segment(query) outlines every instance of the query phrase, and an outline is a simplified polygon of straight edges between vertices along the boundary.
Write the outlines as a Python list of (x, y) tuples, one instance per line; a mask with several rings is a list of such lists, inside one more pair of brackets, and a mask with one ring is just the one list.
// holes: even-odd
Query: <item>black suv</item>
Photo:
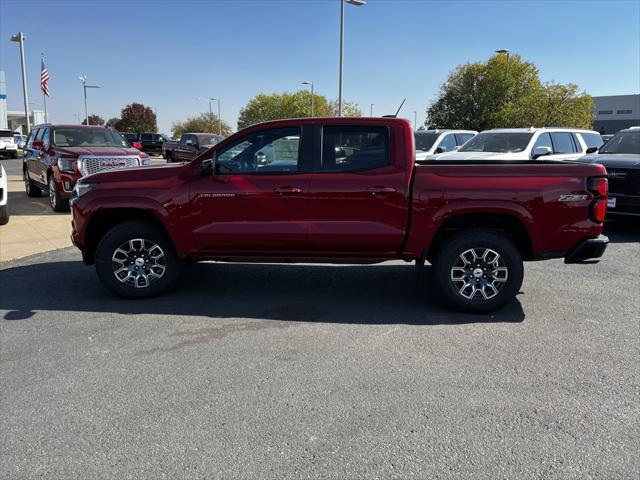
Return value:
[(162, 154), (162, 146), (165, 141), (169, 141), (172, 140), (163, 134), (153, 133), (130, 133), (126, 132), (120, 134), (130, 143), (128, 144), (133, 145), (133, 142), (138, 142), (141, 146), (141, 150), (147, 153), (151, 153)]
[(617, 216), (640, 217), (640, 127), (631, 127), (631, 128), (619, 131), (605, 144), (601, 146), (598, 152), (581, 158), (580, 162), (601, 164), (606, 166), (609, 185), (609, 191), (607, 203), (607, 216)]

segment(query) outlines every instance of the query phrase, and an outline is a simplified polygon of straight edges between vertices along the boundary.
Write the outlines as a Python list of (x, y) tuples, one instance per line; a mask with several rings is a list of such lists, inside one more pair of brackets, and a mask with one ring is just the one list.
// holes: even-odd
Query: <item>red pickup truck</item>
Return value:
[(369, 263), (400, 259), (422, 266), (425, 261), (433, 263), (434, 282), (443, 298), (455, 308), (476, 312), (493, 311), (514, 299), (523, 281), (523, 261), (564, 257), (568, 264), (601, 257), (609, 241), (601, 233), (606, 210), (607, 188), (606, 170), (603, 166), (554, 161), (414, 161), (414, 138), (407, 120), (392, 118), (313, 118), (276, 121), (252, 126), (225, 139), (190, 162), (98, 173), (79, 180), (72, 199), (73, 242), (82, 252), (85, 264), (95, 264), (98, 276), (107, 287), (124, 297), (145, 297), (160, 294), (177, 280), (182, 260), (259, 261), (283, 261)]

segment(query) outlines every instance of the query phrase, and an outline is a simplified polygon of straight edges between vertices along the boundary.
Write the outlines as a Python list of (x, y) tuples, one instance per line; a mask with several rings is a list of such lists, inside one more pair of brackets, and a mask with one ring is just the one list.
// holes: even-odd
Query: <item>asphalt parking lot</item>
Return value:
[(418, 286), (412, 266), (399, 262), (362, 266), (204, 263), (190, 266), (179, 289), (160, 298), (125, 302), (108, 293), (72, 247), (0, 264), (0, 377), (2, 381), (2, 413), (0, 417), (0, 478), (548, 478), (638, 478), (640, 433), (640, 227), (627, 223), (606, 226), (613, 243), (599, 264), (566, 266), (560, 260), (527, 264), (524, 284), (516, 302), (494, 315), (470, 315), (447, 312), (430, 293), (428, 281)]

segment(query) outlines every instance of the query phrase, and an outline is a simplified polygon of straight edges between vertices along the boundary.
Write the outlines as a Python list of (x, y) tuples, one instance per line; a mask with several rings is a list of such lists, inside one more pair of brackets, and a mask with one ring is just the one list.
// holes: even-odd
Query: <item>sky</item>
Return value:
[[(127, 103), (140, 102), (156, 109), (160, 131), (170, 133), (171, 123), (208, 110), (208, 104), (198, 98), (220, 97), (222, 118), (235, 129), (239, 111), (255, 94), (290, 91), (306, 88), (300, 82), (313, 80), (316, 92), (332, 99), (338, 98), (340, 0), (100, 1), (34, 1), (0, 0), (0, 69), (6, 72), (8, 109), (22, 109), (19, 45), (9, 40), (18, 30), (24, 32), (29, 101), (42, 110), (42, 95), (39, 87), (40, 53), (44, 52), (50, 76), (49, 117), (54, 123), (76, 123), (85, 116), (80, 75), (87, 75), (88, 82), (102, 87), (88, 92), (89, 113), (107, 118), (116, 117)], [(506, 48), (537, 65), (542, 80), (576, 84), (593, 96), (640, 93), (640, 0), (600, 1), (482, 1), (368, 0), (365, 6), (345, 5), (344, 99), (358, 103), (367, 116), (372, 102), (374, 115), (394, 114), (404, 97), (406, 102), (399, 116), (424, 122), (427, 108), (451, 70), (462, 63), (487, 60), (497, 49)]]

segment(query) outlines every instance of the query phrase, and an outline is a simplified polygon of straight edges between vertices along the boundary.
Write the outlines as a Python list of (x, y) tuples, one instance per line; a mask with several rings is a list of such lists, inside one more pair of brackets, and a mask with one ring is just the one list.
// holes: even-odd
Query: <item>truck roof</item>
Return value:
[(275, 120), (265, 122), (253, 125), (250, 128), (258, 126), (273, 126), (271, 127), (316, 124), (343, 124), (358, 125), (387, 124), (397, 124), (408, 125), (411, 123), (407, 119), (391, 117), (304, 117), (298, 118)]
[(480, 133), (489, 132), (502, 132), (509, 133), (530, 132), (545, 131), (547, 132), (562, 131), (578, 132), (599, 133), (595, 131), (588, 129), (577, 128), (569, 127), (531, 127), (529, 128), (499, 128), (486, 130)]

